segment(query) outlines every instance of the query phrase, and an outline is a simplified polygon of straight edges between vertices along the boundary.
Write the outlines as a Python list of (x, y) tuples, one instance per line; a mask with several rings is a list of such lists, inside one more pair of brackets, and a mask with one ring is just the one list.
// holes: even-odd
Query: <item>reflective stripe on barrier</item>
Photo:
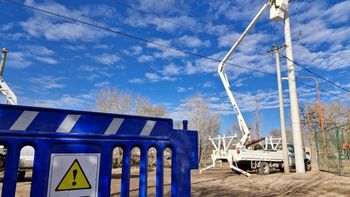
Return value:
[(31, 190), (30, 195), (35, 197), (54, 196), (110, 196), (111, 176), (113, 149), (120, 146), (123, 150), (121, 190), (120, 196), (129, 196), (130, 180), (130, 160), (132, 148), (137, 146), (140, 150), (139, 196), (147, 196), (147, 164), (148, 151), (152, 146), (157, 150), (156, 173), (156, 196), (163, 196), (163, 152), (166, 148), (170, 148), (172, 152), (171, 191), (173, 196), (190, 196), (190, 170), (198, 168), (197, 131), (181, 130), (175, 130), (171, 119), (89, 112), (8, 105), (0, 105), (0, 144), (6, 146), (7, 152), (2, 191), (2, 197), (15, 197), (17, 175), (20, 151), (26, 145), (32, 146), (35, 150)]

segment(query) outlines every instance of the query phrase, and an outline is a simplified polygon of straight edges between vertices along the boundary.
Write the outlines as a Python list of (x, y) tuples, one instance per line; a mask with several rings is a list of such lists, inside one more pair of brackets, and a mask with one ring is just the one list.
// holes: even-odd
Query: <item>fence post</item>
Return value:
[(311, 166), (312, 171), (319, 171), (320, 162), (319, 159), (319, 153), (317, 140), (316, 131), (314, 131), (313, 133), (312, 131), (313, 139), (314, 139), (311, 146), (312, 151), (311, 152), (311, 160), (312, 168)]
[(339, 175), (342, 175), (342, 167), (341, 152), (341, 146), (339, 140), (339, 129), (340, 128), (336, 127), (336, 134), (337, 144), (338, 154), (339, 170)]

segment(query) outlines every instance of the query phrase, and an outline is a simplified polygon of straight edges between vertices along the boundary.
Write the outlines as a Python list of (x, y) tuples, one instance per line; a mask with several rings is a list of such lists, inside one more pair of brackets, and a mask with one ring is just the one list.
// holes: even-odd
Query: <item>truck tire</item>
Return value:
[(24, 170), (18, 170), (17, 177), (17, 181), (21, 182), (24, 181), (25, 181), (25, 175), (26, 171)]
[(269, 163), (265, 162), (261, 162), (260, 165), (259, 170), (258, 168), (258, 173), (262, 175), (266, 175), (270, 174), (270, 169), (271, 171)]

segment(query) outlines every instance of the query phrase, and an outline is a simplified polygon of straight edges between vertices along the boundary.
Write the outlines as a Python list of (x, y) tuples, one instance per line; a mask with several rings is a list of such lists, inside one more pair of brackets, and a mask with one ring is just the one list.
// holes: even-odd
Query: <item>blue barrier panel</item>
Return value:
[(123, 151), (121, 191), (121, 196), (129, 196), (130, 180), (130, 157), (132, 148), (138, 147), (141, 153), (140, 160), (139, 196), (147, 196), (147, 156), (149, 148), (153, 147), (157, 150), (156, 173), (156, 196), (163, 196), (163, 151), (167, 148), (172, 149), (172, 159), (171, 188), (172, 196), (191, 196), (190, 170), (198, 168), (198, 136), (197, 132), (187, 130), (187, 121), (184, 125), (184, 130), (173, 129), (173, 123), (171, 119), (112, 114), (33, 107), (6, 105), (0, 105), (0, 144), (6, 146), (7, 152), (2, 191), (2, 197), (15, 197), (17, 175), (20, 151), (25, 146), (32, 146), (35, 150), (32, 180), (30, 196), (34, 197), (55, 196), (110, 196), (112, 161), (112, 154), (114, 147), (121, 147)]

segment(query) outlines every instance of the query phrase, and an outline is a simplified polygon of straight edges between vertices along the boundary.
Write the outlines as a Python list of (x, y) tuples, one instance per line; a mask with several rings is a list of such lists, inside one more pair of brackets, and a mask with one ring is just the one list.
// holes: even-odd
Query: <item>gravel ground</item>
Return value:
[[(192, 171), (192, 196), (267, 196), (350, 196), (350, 177), (343, 177), (324, 172), (309, 172), (303, 175), (292, 173), (288, 175), (277, 173), (269, 175), (257, 175), (253, 174), (251, 178), (236, 174), (227, 169), (211, 169), (200, 174), (196, 171)], [(120, 184), (121, 178), (120, 169), (114, 169), (113, 172), (111, 188), (111, 196), (120, 196)], [(21, 197), (29, 196), (30, 187), (31, 173), (28, 173), (26, 181), (17, 183), (17, 187), (16, 196)], [(130, 196), (138, 196), (138, 170), (132, 169), (131, 171)], [(148, 190), (148, 196), (155, 196), (155, 171), (149, 171)], [(165, 169), (165, 184), (164, 188), (165, 196), (170, 196), (170, 169)], [(0, 177), (4, 175), (0, 172)], [(2, 188), (2, 184), (0, 182), (0, 188)]]

